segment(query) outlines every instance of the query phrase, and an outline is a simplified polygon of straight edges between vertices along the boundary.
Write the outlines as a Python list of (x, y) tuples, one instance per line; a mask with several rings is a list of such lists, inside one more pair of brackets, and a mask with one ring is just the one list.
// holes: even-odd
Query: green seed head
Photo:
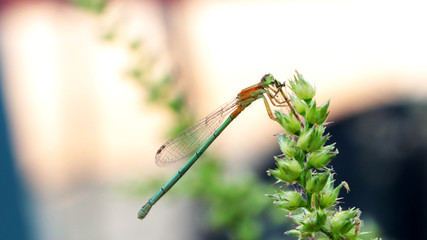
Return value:
[(285, 209), (289, 211), (292, 211), (297, 209), (306, 205), (306, 203), (301, 194), (295, 191), (285, 191), (277, 194), (272, 195), (268, 195), (274, 199), (275, 199), (274, 203), (277, 207)]
[(338, 211), (331, 219), (330, 223), (331, 227), (331, 231), (337, 234), (344, 234), (348, 232), (359, 223), (358, 215), (359, 217), (360, 213), (361, 212), (357, 209), (353, 208), (345, 211)]
[(309, 175), (308, 179), (306, 181), (306, 190), (311, 193), (317, 193), (321, 192), (326, 185), (327, 182), (330, 174), (330, 171), (326, 171), (328, 172), (320, 173), (318, 174), (313, 176)]
[(338, 151), (332, 151), (328, 149), (323, 149), (322, 147), (322, 149), (315, 152), (309, 154), (307, 158), (307, 164), (309, 168), (314, 167), (312, 168), (320, 169), (326, 167), (326, 166), (332, 159), (334, 157), (338, 154)]
[(299, 163), (296, 161), (292, 159), (284, 159), (276, 157), (275, 156), (276, 164), (278, 168), (273, 170), (268, 170), (268, 173), (272, 175), (278, 179), (283, 181), (286, 182), (292, 182), (298, 179), (301, 174), (303, 170)]
[(321, 106), (316, 108), (316, 114), (315, 123), (318, 124), (322, 124), (324, 123), (326, 119), (329, 114), (329, 113), (328, 109), (330, 104), (330, 100), (329, 100)]
[(324, 123), (329, 113), (328, 110), (330, 103), (330, 101), (328, 101), (321, 106), (320, 107), (316, 107), (316, 102), (314, 101), (312, 101), (308, 108), (308, 109), (306, 112), (306, 121), (311, 124), (319, 124), (319, 125)]
[(293, 157), (292, 154), (296, 144), (295, 140), (294, 140), (283, 135), (278, 135), (278, 140), (280, 148), (284, 155), (289, 157)]
[(303, 77), (301, 74), (296, 71), (296, 75), (294, 75), (294, 79), (289, 81), (290, 87), (290, 88), (296, 95), (299, 99), (307, 101), (311, 100), (314, 96), (316, 91), (315, 91), (314, 87), (307, 82)]
[(293, 135), (299, 135), (301, 127), (301, 123), (293, 116), (292, 112), (289, 113), (289, 116), (281, 112), (277, 111), (275, 111), (275, 115), (280, 125), (285, 129), (286, 133)]
[(303, 132), (300, 136), (298, 140), (297, 145), (302, 149), (308, 152), (313, 152), (320, 149), (322, 145), (326, 142), (329, 137), (329, 135), (322, 136), (324, 132), (325, 128), (324, 126), (315, 126), (317, 127), (310, 128)]
[(313, 201), (315, 201), (315, 204), (322, 209), (331, 207), (337, 203), (338, 197), (339, 192), (343, 185), (344, 184), (341, 184), (335, 188), (333, 188), (333, 184), (332, 175), (330, 175), (327, 184), (321, 193), (317, 194), (314, 194)]
[(304, 220), (302, 222), (303, 226), (301, 228), (302, 231), (305, 232), (309, 233), (309, 232), (313, 233), (321, 229), (321, 227), (325, 224), (327, 219), (327, 215), (322, 211), (314, 211), (316, 212), (312, 212), (306, 215)]
[(311, 124), (315, 124), (316, 122), (316, 102), (314, 101), (313, 100), (311, 104), (308, 108), (306, 112), (306, 119), (307, 123)]
[(303, 159), (304, 161), (305, 156), (303, 152), (300, 148), (296, 147), (296, 141), (293, 139), (284, 135), (278, 135), (278, 140), (281, 150), (286, 157), (294, 159), (302, 163)]
[(293, 95), (290, 96), (292, 104), (297, 113), (303, 116), (305, 115), (307, 107), (307, 105), (305, 101), (301, 100), (295, 96)]

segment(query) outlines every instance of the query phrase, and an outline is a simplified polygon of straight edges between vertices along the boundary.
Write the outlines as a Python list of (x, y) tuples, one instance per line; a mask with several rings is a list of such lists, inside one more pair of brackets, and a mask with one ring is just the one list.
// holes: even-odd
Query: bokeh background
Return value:
[[(188, 119), (200, 119), (233, 97), (242, 89), (257, 82), (267, 72), (282, 81), (290, 78), (296, 69), (316, 86), (318, 104), (331, 99), (329, 130), (341, 154), (332, 162), (339, 181), (347, 180), (352, 190), (349, 194), (342, 194), (344, 207), (357, 206), (363, 211), (362, 218), (374, 226), (384, 239), (426, 239), (427, 217), (426, 203), (427, 141), (427, 5), (422, 1), (342, 0), (260, 1), (168, 0), (156, 1), (118, 0), (104, 1), (100, 0), (14, 1), (2, 0), (0, 7), (0, 67), (1, 73), (0, 104), (0, 181), (1, 199), (0, 239), (210, 239), (207, 235), (200, 236), (206, 229), (199, 205), (191, 201), (174, 197), (162, 199), (143, 222), (136, 219), (136, 214), (142, 204), (154, 193), (155, 189), (129, 194), (128, 185), (135, 182), (145, 183), (159, 176), (170, 177), (179, 166), (159, 168), (153, 163), (156, 150), (171, 134), (171, 126), (176, 123), (170, 109), (153, 104), (153, 98), (166, 98), (170, 93), (155, 94), (148, 80), (173, 81), (173, 91), (179, 92), (194, 116)], [(249, 171), (262, 177), (273, 162), (273, 155), (279, 153), (275, 135), (281, 128), (269, 119), (261, 102), (256, 102), (219, 137), (209, 151), (220, 156), (230, 176)], [(264, 239), (283, 239), (285, 215), (274, 232)], [(211, 239), (230, 239), (228, 235), (212, 232)]]

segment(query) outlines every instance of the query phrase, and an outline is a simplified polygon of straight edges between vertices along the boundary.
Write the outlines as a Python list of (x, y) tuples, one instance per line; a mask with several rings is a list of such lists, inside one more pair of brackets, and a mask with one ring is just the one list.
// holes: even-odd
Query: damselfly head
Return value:
[(265, 74), (262, 79), (261, 82), (262, 86), (265, 87), (272, 85), (274, 85), (276, 87), (281, 87), (281, 83), (280, 82), (276, 80), (272, 74)]

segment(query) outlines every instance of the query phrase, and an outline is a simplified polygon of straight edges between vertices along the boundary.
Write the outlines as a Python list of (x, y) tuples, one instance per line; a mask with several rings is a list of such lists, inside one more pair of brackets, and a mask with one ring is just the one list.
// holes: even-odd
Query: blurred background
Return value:
[[(318, 104), (331, 99), (329, 130), (341, 153), (332, 163), (339, 181), (347, 180), (352, 190), (349, 194), (342, 193), (344, 208), (355, 206), (362, 210), (362, 220), (384, 239), (426, 239), (427, 215), (426, 163), (427, 157), (427, 25), (426, 4), (422, 1), (346, 1), (323, 0), (312, 1), (174, 0), (148, 1), (126, 0), (59, 0), (53, 1), (31, 0), (23, 1), (2, 0), (0, 4), (0, 177), (1, 203), (0, 238), (7, 239), (284, 239), (286, 216), (279, 216), (279, 221), (269, 221), (264, 213), (257, 213), (248, 220), (243, 218), (228, 218), (229, 225), (218, 228), (221, 217), (205, 217), (219, 212), (203, 213), (213, 205), (198, 203), (197, 196), (203, 195), (210, 200), (219, 194), (203, 193), (212, 182), (246, 180), (236, 185), (243, 191), (236, 202), (228, 202), (232, 208), (245, 201), (249, 202), (245, 210), (257, 208), (272, 208), (271, 200), (250, 201), (249, 193), (256, 193), (263, 199), (263, 194), (272, 192), (275, 188), (259, 190), (246, 179), (264, 179), (269, 187), (274, 181), (266, 176), (265, 170), (273, 166), (273, 155), (280, 153), (274, 134), (280, 132), (280, 126), (269, 119), (261, 102), (256, 102), (225, 130), (208, 151), (221, 161), (207, 167), (195, 165), (187, 175), (202, 176), (180, 184), (182, 189), (162, 199), (142, 222), (136, 218), (137, 211), (176, 170), (180, 164), (165, 168), (156, 167), (153, 158), (159, 146), (169, 137), (234, 97), (241, 89), (258, 82), (265, 73), (272, 73), (280, 82), (290, 78), (296, 69), (316, 87)], [(222, 169), (219, 175), (207, 173), (213, 169)], [(227, 198), (229, 192), (238, 192), (233, 188), (218, 199)], [(238, 225), (238, 234), (233, 234), (233, 224)], [(257, 235), (248, 233), (259, 228)], [(208, 227), (216, 222), (216, 228)]]

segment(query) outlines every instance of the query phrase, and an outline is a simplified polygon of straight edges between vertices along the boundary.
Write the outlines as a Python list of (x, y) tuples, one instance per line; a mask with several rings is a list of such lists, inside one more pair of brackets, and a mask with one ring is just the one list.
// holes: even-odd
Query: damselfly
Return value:
[(286, 94), (285, 83), (281, 83), (274, 78), (271, 74), (265, 74), (259, 83), (251, 86), (240, 91), (235, 99), (225, 104), (192, 127), (188, 128), (162, 145), (157, 152), (155, 159), (157, 165), (164, 166), (177, 161), (191, 157), (165, 185), (144, 205), (142, 207), (138, 213), (138, 218), (143, 220), (151, 208), (187, 171), (200, 157), (210, 145), (233, 120), (247, 107), (256, 100), (262, 98), (264, 102), (268, 115), (271, 119), (276, 120), (271, 108), (270, 103), (274, 106), (279, 107), (287, 107), (299, 121), (299, 119)]

